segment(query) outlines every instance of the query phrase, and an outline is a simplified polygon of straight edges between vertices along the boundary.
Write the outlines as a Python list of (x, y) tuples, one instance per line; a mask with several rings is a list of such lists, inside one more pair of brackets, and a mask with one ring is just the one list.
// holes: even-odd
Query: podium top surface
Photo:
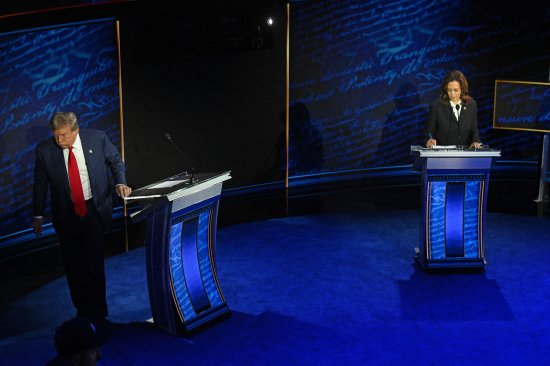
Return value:
[(231, 178), (230, 171), (220, 173), (200, 173), (192, 176), (186, 172), (181, 173), (146, 186), (133, 191), (131, 195), (124, 200), (139, 200), (166, 197), (169, 200), (200, 191), (208, 187), (222, 182)]
[(410, 149), (411, 155), (418, 155), (419, 157), (432, 158), (440, 158), (438, 157), (446, 158), (455, 157), (459, 158), (466, 157), (501, 157), (501, 150), (492, 149), (483, 147), (478, 149), (472, 148), (467, 148), (452, 146), (442, 146), (434, 148), (427, 148), (417, 145), (413, 145)]
[(133, 213), (129, 216), (136, 222), (142, 220), (152, 212), (170, 202), (172, 211), (176, 211), (217, 196), (221, 193), (222, 183), (231, 178), (230, 171), (222, 173), (206, 173), (196, 174), (192, 176), (185, 172), (165, 179), (134, 191), (130, 196), (125, 198), (126, 201), (134, 200), (140, 204), (141, 210)]

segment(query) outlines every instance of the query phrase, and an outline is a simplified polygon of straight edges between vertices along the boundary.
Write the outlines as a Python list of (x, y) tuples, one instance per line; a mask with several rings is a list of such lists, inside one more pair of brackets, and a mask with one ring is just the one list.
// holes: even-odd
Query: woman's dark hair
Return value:
[(466, 78), (462, 72), (458, 70), (453, 70), (446, 76), (441, 86), (440, 95), (440, 100), (443, 102), (447, 102), (450, 100), (448, 96), (447, 89), (448, 83), (453, 81), (457, 81), (460, 85), (461, 89), (461, 93), (460, 98), (464, 104), (468, 102), (473, 99), (468, 93), (468, 83)]

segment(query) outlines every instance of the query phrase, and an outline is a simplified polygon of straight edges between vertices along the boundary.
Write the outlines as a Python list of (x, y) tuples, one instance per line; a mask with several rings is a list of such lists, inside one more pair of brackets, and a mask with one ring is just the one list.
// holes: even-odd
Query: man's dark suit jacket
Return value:
[(436, 139), (438, 145), (469, 145), (473, 142), (480, 142), (477, 118), (477, 102), (473, 99), (462, 106), (458, 122), (449, 102), (443, 102), (438, 100), (431, 104), (428, 118), (427, 127), (426, 142), (429, 138), (428, 132), (431, 136)]
[[(33, 216), (44, 216), (44, 209), (48, 188), (51, 190), (52, 222), (55, 229), (58, 233), (65, 231), (65, 225), (69, 222), (68, 218), (74, 217), (74, 208), (72, 202), (69, 182), (62, 148), (58, 146), (53, 137), (39, 144), (36, 149), (36, 160), (34, 172), (33, 211)], [(114, 187), (110, 179), (109, 170), (114, 178), (115, 184), (126, 184), (125, 171), (125, 166), (116, 148), (109, 140), (104, 132), (96, 130), (84, 130), (80, 129), (79, 133), (87, 167), (94, 204), (99, 214), (105, 231), (110, 230), (112, 219), (112, 195)]]

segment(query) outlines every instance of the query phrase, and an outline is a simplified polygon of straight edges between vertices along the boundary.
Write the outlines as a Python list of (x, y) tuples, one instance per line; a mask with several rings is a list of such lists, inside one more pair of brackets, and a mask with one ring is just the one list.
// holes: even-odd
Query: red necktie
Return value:
[(69, 177), (72, 199), (76, 215), (82, 217), (86, 216), (87, 210), (82, 187), (78, 166), (75, 155), (72, 150), (73, 146), (69, 147), (68, 168)]

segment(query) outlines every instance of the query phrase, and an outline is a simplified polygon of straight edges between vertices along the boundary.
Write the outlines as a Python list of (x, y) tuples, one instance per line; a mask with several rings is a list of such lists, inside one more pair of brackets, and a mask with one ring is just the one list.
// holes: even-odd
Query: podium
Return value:
[(489, 149), (449, 148), (429, 149), (411, 145), (411, 154), (417, 155), (412, 170), (422, 173), (422, 208), (420, 230), (420, 246), (415, 249), (415, 259), (424, 269), (437, 268), (483, 268), (485, 264), (483, 234), (490, 171), (493, 161), (500, 156), (500, 150)]
[(189, 333), (229, 313), (229, 309), (222, 294), (216, 273), (215, 254), (216, 229), (219, 200), (223, 182), (231, 178), (230, 172), (198, 174), (193, 177), (185, 173), (179, 174), (134, 191), (127, 200), (138, 200), (141, 210), (132, 214), (131, 218), (133, 222), (146, 221), (146, 265), (149, 296), (154, 324), (174, 335)]

